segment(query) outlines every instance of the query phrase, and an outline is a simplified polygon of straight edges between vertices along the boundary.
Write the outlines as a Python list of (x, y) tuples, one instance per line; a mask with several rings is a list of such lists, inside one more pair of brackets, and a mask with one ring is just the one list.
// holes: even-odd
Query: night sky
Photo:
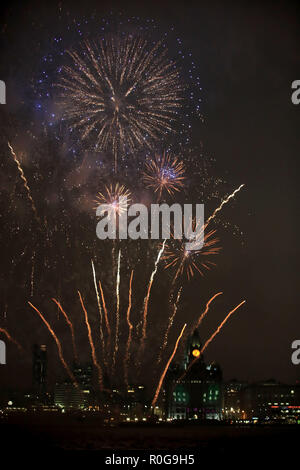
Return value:
[[(197, 316), (210, 296), (219, 291), (225, 292), (215, 303), (202, 328), (203, 341), (230, 309), (244, 299), (248, 302), (239, 310), (209, 347), (205, 355), (206, 360), (220, 363), (226, 379), (258, 380), (272, 378), (291, 383), (300, 378), (300, 368), (291, 363), (291, 343), (300, 337), (298, 290), (298, 265), (299, 245), (297, 239), (298, 219), (297, 188), (299, 168), (300, 107), (291, 103), (291, 83), (300, 77), (300, 11), (295, 2), (203, 2), (86, 2), (79, 6), (74, 2), (54, 2), (51, 7), (42, 7), (39, 2), (25, 2), (20, 6), (11, 2), (1, 17), (1, 76), (7, 87), (7, 105), (1, 105), (1, 184), (1, 210), (7, 205), (9, 186), (7, 178), (15, 171), (5, 146), (8, 135), (20, 150), (20, 141), (30, 148), (25, 128), (28, 116), (32, 116), (31, 82), (46, 49), (50, 32), (62, 31), (73, 18), (88, 17), (96, 12), (98, 18), (120, 10), (124, 16), (139, 16), (142, 23), (147, 18), (153, 18), (162, 31), (172, 26), (192, 54), (198, 68), (202, 90), (201, 110), (205, 121), (193, 119), (192, 144), (201, 147), (204, 154), (215, 159), (214, 172), (226, 181), (224, 197), (244, 182), (245, 187), (231, 204), (224, 208), (223, 217), (238, 227), (242, 235), (236, 236), (230, 231), (220, 234), (223, 249), (215, 269), (191, 282), (184, 299), (187, 308), (186, 319)], [(30, 343), (46, 341), (52, 355), (56, 355), (55, 345), (45, 328), (26, 305), (24, 292), (24, 310), (20, 305), (14, 311), (15, 299), (7, 306), (7, 320), (1, 315), (13, 295), (12, 283), (16, 293), (22, 290), (22, 270), (28, 275), (21, 263), (17, 277), (8, 278), (7, 271), (11, 257), (8, 251), (14, 246), (7, 221), (9, 216), (4, 215), (6, 223), (1, 231), (1, 246), (3, 260), (1, 314), (0, 324), (21, 342), (26, 342), (27, 359), (18, 353), (13, 345), (8, 345), (8, 364), (1, 367), (1, 381), (5, 386), (30, 383)], [(153, 317), (157, 326), (160, 320), (160, 293), (157, 287)], [(182, 312), (171, 338), (173, 342), (186, 314)], [(38, 208), (40, 203), (32, 181), (32, 190)], [(35, 304), (42, 306), (45, 301), (35, 297)], [(68, 289), (76, 290), (68, 279)], [(50, 298), (52, 286), (44, 295)], [(25, 215), (22, 223), (29, 223)], [(16, 122), (17, 132), (12, 128)]]

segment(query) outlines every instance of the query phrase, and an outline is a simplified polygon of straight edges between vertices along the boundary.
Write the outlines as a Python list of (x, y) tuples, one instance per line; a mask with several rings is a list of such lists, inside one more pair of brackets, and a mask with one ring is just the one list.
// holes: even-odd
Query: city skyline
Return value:
[[(291, 364), (292, 342), (297, 339), (297, 255), (296, 230), (298, 147), (299, 108), (291, 102), (291, 85), (300, 72), (297, 57), (299, 11), (296, 6), (279, 4), (270, 11), (267, 5), (240, 7), (230, 4), (227, 9), (217, 2), (214, 10), (204, 3), (200, 6), (183, 9), (183, 5), (165, 2), (155, 9), (153, 15), (158, 26), (154, 39), (168, 30), (170, 57), (174, 57), (182, 47), (191, 52), (200, 77), (194, 83), (192, 91), (201, 89), (201, 117), (192, 114), (191, 147), (195, 148), (187, 158), (185, 147), (181, 152), (186, 158), (188, 182), (193, 188), (197, 180), (192, 172), (195, 167), (202, 178), (196, 156), (208, 158), (208, 173), (215, 183), (205, 191), (215, 195), (207, 201), (207, 215), (240, 184), (245, 184), (244, 190), (224, 208), (218, 229), (222, 244), (216, 267), (202, 278), (194, 276), (182, 296), (182, 305), (170, 334), (170, 348), (164, 359), (165, 365), (186, 317), (191, 325), (204, 309), (207, 301), (217, 292), (225, 292), (214, 303), (202, 326), (203, 342), (234, 306), (246, 298), (246, 304), (228, 323), (208, 348), (204, 355), (221, 363), (227, 378), (234, 377), (251, 381), (274, 377), (286, 383), (299, 380), (299, 366)], [(72, 344), (67, 326), (52, 305), (51, 297), (60, 293), (56, 277), (61, 270), (67, 278), (67, 292), (63, 304), (73, 320), (83, 357), (90, 357), (86, 331), (76, 320), (82, 313), (76, 290), (83, 284), (93, 324), (97, 328), (95, 296), (89, 255), (84, 255), (79, 268), (64, 250), (54, 253), (53, 246), (46, 262), (34, 249), (41, 237), (35, 225), (31, 225), (28, 234), (23, 221), (47, 216), (52, 228), (62, 208), (82, 221), (71, 226), (70, 244), (85, 245), (92, 235), (96, 240), (95, 222), (88, 225), (85, 195), (80, 188), (88, 185), (88, 197), (104, 189), (107, 180), (101, 181), (101, 189), (91, 175), (99, 176), (101, 168), (108, 168), (111, 158), (102, 152), (97, 163), (90, 154), (74, 164), (44, 136), (36, 145), (33, 136), (40, 136), (36, 94), (31, 96), (30, 80), (34, 80), (35, 94), (45, 55), (54, 52), (46, 43), (47, 31), (53, 30), (52, 38), (63, 36), (66, 43), (76, 43), (73, 33), (65, 33), (70, 19), (92, 17), (93, 1), (83, 16), (81, 6), (65, 3), (60, 7), (41, 7), (33, 12), (33, 2), (24, 7), (27, 19), (23, 22), (22, 9), (13, 4), (7, 8), (3, 25), (1, 77), (7, 85), (7, 105), (1, 105), (1, 120), (4, 131), (1, 145), (3, 160), (1, 169), (3, 221), (5, 229), (1, 232), (3, 248), (12, 246), (16, 254), (4, 249), (2, 280), (3, 286), (1, 327), (6, 328), (25, 350), (25, 355), (3, 337), (7, 347), (7, 364), (1, 367), (1, 382), (14, 385), (26, 383), (31, 365), (31, 345), (35, 342), (47, 345), (52, 357), (57, 357), (56, 345), (45, 326), (26, 303), (31, 301), (58, 329), (58, 336), (63, 337), (68, 361), (72, 361)], [(23, 164), (37, 212), (32, 215), (7, 144), (9, 137)], [(154, 280), (151, 316), (152, 338), (156, 337), (166, 303), (161, 302), (159, 287)], [(148, 5), (140, 6), (132, 1), (124, 17), (139, 16), (145, 35), (150, 12)], [(121, 292), (124, 296), (121, 313), (126, 314), (129, 275), (121, 258)], [(146, 289), (146, 283), (151, 274), (158, 248), (147, 260), (149, 275), (137, 288), (141, 310)], [(99, 276), (106, 277), (109, 270), (98, 257), (94, 265)], [(95, 36), (97, 22), (94, 15), (84, 32)], [(34, 257), (39, 274), (34, 287), (30, 281)], [(97, 14), (97, 18), (110, 17), (110, 7), (106, 3)], [(63, 204), (59, 207), (54, 184), (62, 185)], [(189, 62), (185, 57), (181, 63), (183, 78), (189, 75)], [(134, 180), (136, 174), (131, 162), (125, 164), (126, 172)], [(58, 360), (49, 375), (64, 371)], [(61, 245), (65, 231), (61, 230), (54, 242)], [(42, 284), (42, 266), (51, 273)], [(11, 203), (14, 211), (6, 211), (13, 191), (16, 197)], [(25, 237), (28, 252), (23, 255), (22, 237)], [(192, 188), (190, 193), (195, 199), (201, 196)], [(61, 266), (62, 255), (69, 259), (65, 266)], [(12, 233), (17, 234), (21, 229), (21, 236), (12, 240)], [(120, 9), (116, 2), (112, 7), (118, 14)], [(123, 346), (127, 339), (127, 330), (122, 337)], [(49, 170), (49, 184), (43, 193)], [(27, 36), (26, 46), (22, 44), (22, 36)], [(42, 160), (38, 156), (41, 147), (44, 153)], [(45, 20), (36, 21), (46, 11)], [(146, 197), (140, 189), (139, 197)], [(106, 291), (113, 288), (106, 283)], [(43, 207), (44, 197), (48, 205)], [(159, 265), (159, 277), (163, 274)], [(85, 223), (89, 232), (86, 236)]]

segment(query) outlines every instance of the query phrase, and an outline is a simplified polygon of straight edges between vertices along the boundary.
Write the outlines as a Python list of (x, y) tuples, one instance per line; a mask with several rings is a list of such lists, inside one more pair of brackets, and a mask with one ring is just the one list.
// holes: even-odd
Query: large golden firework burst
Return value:
[(94, 41), (84, 41), (77, 51), (67, 51), (71, 63), (62, 67), (56, 86), (59, 90), (57, 101), (62, 110), (63, 118), (72, 130), (77, 128), (80, 132), (80, 138), (84, 140), (92, 137), (96, 148), (106, 150), (111, 150), (115, 156), (121, 151), (134, 150), (141, 145), (149, 145), (152, 141), (173, 130), (173, 124), (178, 110), (181, 106), (183, 88), (175, 63), (167, 58), (167, 50), (161, 42), (150, 44), (144, 39), (127, 35), (109, 35)]

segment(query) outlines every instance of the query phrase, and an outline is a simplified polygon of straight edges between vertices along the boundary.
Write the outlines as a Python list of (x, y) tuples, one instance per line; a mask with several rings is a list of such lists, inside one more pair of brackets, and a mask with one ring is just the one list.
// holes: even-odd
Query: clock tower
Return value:
[(186, 369), (193, 360), (199, 358), (199, 362), (200, 360), (203, 364), (203, 357), (199, 357), (201, 356), (201, 343), (199, 333), (197, 329), (195, 329), (192, 335), (188, 338), (184, 362), (184, 368)]

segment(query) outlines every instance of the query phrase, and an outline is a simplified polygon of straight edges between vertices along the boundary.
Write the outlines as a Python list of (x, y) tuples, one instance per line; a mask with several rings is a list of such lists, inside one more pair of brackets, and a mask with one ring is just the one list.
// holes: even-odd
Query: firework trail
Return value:
[(91, 349), (92, 356), (93, 362), (95, 366), (98, 371), (98, 376), (100, 389), (101, 391), (103, 390), (103, 386), (102, 371), (101, 367), (97, 360), (94, 343), (93, 341), (91, 329), (89, 321), (87, 312), (83, 302), (83, 300), (80, 292), (78, 290), (78, 293), (80, 300), (83, 312), (84, 312), (84, 316), (88, 334), (89, 341)]
[(16, 154), (13, 148), (9, 142), (8, 141), (8, 146), (10, 150), (12, 157), (16, 164), (25, 189), (26, 189), (27, 195), (31, 203), (32, 211), (33, 209), (34, 216), (39, 226), (40, 226), (40, 219), (38, 216), (36, 207), (33, 199), (31, 193), (27, 180), (25, 176), (19, 160), (18, 159)]
[(93, 260), (91, 260), (92, 270), (93, 274), (93, 278), (95, 290), (97, 301), (99, 313), (100, 321), (100, 336), (102, 347), (103, 357), (105, 365), (107, 366), (106, 356), (105, 351), (105, 347), (103, 331), (103, 316), (100, 299), (97, 285), (96, 276)]
[[(204, 245), (202, 249), (192, 251), (186, 250), (184, 241), (180, 241), (172, 247), (172, 245), (167, 248), (164, 258), (167, 262), (165, 269), (172, 267), (176, 267), (176, 272), (173, 281), (172, 286), (174, 286), (177, 279), (185, 272), (187, 276), (188, 280), (194, 275), (195, 270), (199, 272), (199, 274), (203, 276), (203, 274), (200, 267), (210, 270), (210, 266), (216, 265), (210, 261), (203, 262), (203, 256), (217, 255), (222, 248), (215, 246), (219, 240), (212, 237), (215, 233), (215, 229), (206, 233), (205, 230), (208, 225), (215, 217), (218, 212), (222, 210), (223, 206), (229, 202), (234, 197), (236, 193), (240, 191), (244, 185), (243, 183), (226, 198), (221, 203), (215, 210), (213, 213), (203, 225), (198, 233), (198, 239), (200, 236), (204, 237)], [(197, 263), (197, 258), (200, 258), (200, 263)]]
[(109, 322), (108, 313), (106, 306), (106, 304), (104, 294), (102, 287), (101, 281), (99, 279), (99, 286), (102, 302), (104, 313), (105, 322), (108, 335), (107, 346), (107, 354), (111, 353), (110, 352), (110, 351), (111, 331)]
[(57, 306), (63, 315), (66, 321), (69, 326), (71, 334), (72, 340), (73, 351), (75, 360), (77, 361), (78, 356), (77, 355), (76, 345), (75, 340), (75, 336), (74, 329), (73, 325), (68, 316), (62, 307), (62, 306), (59, 301), (54, 298), (52, 298), (52, 300)]
[(0, 332), (4, 334), (5, 334), (5, 335), (9, 341), (16, 345), (19, 348), (17, 349), (23, 350), (22, 346), (12, 337), (11, 336), (6, 329), (0, 327)]
[(209, 300), (206, 305), (206, 307), (205, 309), (200, 316), (194, 328), (195, 329), (199, 327), (207, 313), (208, 313), (209, 307), (213, 300), (218, 296), (222, 294), (223, 294), (223, 292), (219, 292), (213, 295)]
[(151, 290), (154, 278), (157, 271), (159, 262), (165, 247), (166, 239), (165, 239), (158, 253), (155, 263), (148, 285), (147, 293), (144, 300), (143, 316), (142, 329), (142, 334), (140, 348), (139, 353), (140, 355), (143, 351), (146, 337), (147, 321), (148, 307)]
[(239, 304), (232, 310), (230, 311), (215, 331), (206, 342), (202, 348), (200, 352), (200, 355), (197, 357), (191, 362), (186, 370), (179, 379), (180, 382), (185, 376), (194, 364), (200, 358), (207, 347), (214, 338), (221, 330), (227, 321), (228, 321), (232, 314), (244, 304), (246, 303), (246, 299)]
[(230, 311), (221, 323), (216, 330), (206, 342), (202, 348), (201, 350), (201, 354), (202, 354), (210, 343), (214, 338), (220, 331), (227, 321), (228, 321), (232, 314), (244, 304), (246, 303), (246, 300), (244, 300), (239, 304), (234, 308), (234, 309)]
[(158, 398), (164, 379), (168, 369), (175, 355), (181, 338), (187, 325), (185, 323), (178, 337), (173, 351), (169, 359), (161, 376), (155, 393), (152, 401), (151, 406), (154, 407)]
[(142, 39), (129, 34), (125, 36), (115, 35), (108, 35), (96, 41), (84, 41), (78, 51), (67, 51), (71, 65), (63, 66), (56, 86), (59, 92), (57, 99), (63, 111), (62, 117), (71, 128), (79, 129), (81, 140), (88, 140), (101, 150), (110, 150), (114, 156), (114, 167), (116, 172), (118, 154), (127, 150), (133, 152), (137, 147), (150, 144), (149, 140), (157, 140), (161, 135), (173, 131), (173, 122), (181, 105), (183, 88), (180, 82), (180, 77), (174, 63), (166, 58), (167, 50), (161, 42), (152, 46)]
[(217, 207), (213, 213), (208, 219), (205, 223), (205, 228), (209, 223), (210, 221), (214, 219), (217, 213), (222, 210), (223, 206), (229, 202), (230, 200), (230, 199), (234, 198), (235, 194), (241, 190), (245, 185), (246, 184), (241, 184), (238, 188), (231, 193), (228, 197), (223, 200), (222, 200), (221, 204)]
[(162, 356), (163, 353), (166, 347), (167, 346), (169, 333), (174, 321), (177, 312), (182, 290), (181, 286), (178, 292), (177, 297), (173, 305), (173, 311), (172, 315), (169, 316), (169, 320), (167, 328), (165, 333), (163, 342), (162, 346), (160, 350), (159, 356), (157, 362), (157, 366), (161, 362)]
[[(105, 186), (103, 192), (99, 192), (94, 202), (97, 204), (96, 208), (100, 205), (104, 204), (109, 207), (107, 207), (107, 217), (113, 220), (114, 224), (121, 223), (121, 220), (116, 218), (119, 216), (120, 217), (123, 213), (127, 211), (127, 207), (131, 200), (131, 194), (130, 190), (123, 185), (117, 184), (110, 184), (109, 186)], [(115, 279), (116, 271), (116, 239), (114, 239), (112, 245), (112, 275)]]
[(121, 254), (121, 250), (119, 250), (118, 259), (117, 271), (116, 288), (116, 298), (117, 302), (116, 311), (116, 327), (115, 340), (115, 344), (113, 356), (113, 372), (115, 366), (116, 356), (118, 351), (119, 345), (119, 326), (120, 318), (119, 314), (120, 304), (120, 297), (119, 293), (120, 287), (120, 268)]
[(31, 290), (30, 294), (32, 298), (34, 294), (34, 279), (35, 263), (35, 252), (34, 250), (32, 257), (32, 261), (31, 278)]
[(66, 362), (63, 355), (61, 344), (57, 336), (52, 328), (48, 322), (39, 310), (30, 302), (27, 303), (38, 313), (38, 314), (48, 329), (55, 341), (57, 346), (59, 357), (67, 373), (71, 379), (74, 385), (78, 388), (78, 384), (74, 376)]
[(132, 287), (133, 271), (132, 269), (131, 273), (129, 285), (129, 292), (128, 307), (126, 317), (127, 322), (129, 330), (128, 334), (128, 338), (126, 346), (126, 350), (124, 358), (124, 380), (127, 387), (128, 387), (128, 367), (130, 355), (130, 348), (132, 336), (132, 332), (133, 326), (130, 320), (130, 315), (132, 303)]

